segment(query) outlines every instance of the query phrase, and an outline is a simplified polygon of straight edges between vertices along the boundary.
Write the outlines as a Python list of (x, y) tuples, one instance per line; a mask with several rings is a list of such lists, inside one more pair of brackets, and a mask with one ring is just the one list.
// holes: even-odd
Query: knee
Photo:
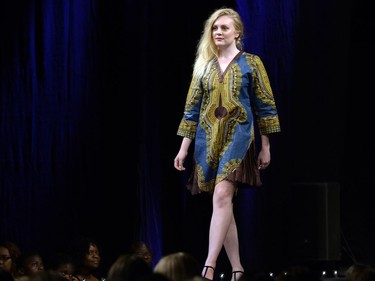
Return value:
[(232, 199), (234, 190), (234, 188), (224, 184), (218, 184), (215, 188), (213, 200), (213, 203), (217, 205), (217, 206), (221, 206), (225, 205), (230, 204), (232, 203)]

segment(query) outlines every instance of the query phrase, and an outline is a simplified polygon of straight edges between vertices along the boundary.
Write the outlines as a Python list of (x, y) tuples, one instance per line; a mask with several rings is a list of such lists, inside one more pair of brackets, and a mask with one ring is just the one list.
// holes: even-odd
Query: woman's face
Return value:
[(60, 264), (56, 269), (57, 272), (63, 277), (68, 280), (73, 280), (74, 276), (73, 277), (75, 267), (73, 263), (68, 262), (66, 263)]
[(11, 258), (9, 250), (5, 247), (0, 247), (0, 271), (2, 271), (11, 272), (12, 264), (12, 258)]
[(85, 257), (84, 264), (84, 266), (88, 268), (95, 269), (99, 267), (100, 261), (100, 255), (99, 250), (97, 246), (93, 244), (90, 244), (88, 251), (88, 252)]
[(226, 15), (219, 17), (214, 23), (212, 27), (212, 37), (217, 47), (226, 47), (235, 44), (235, 39), (239, 36), (239, 32), (235, 30), (233, 19), (229, 16)]
[(24, 274), (28, 276), (32, 276), (36, 273), (40, 271), (44, 271), (44, 264), (42, 258), (38, 255), (35, 255), (31, 256), (27, 259), (23, 269), (24, 269)]

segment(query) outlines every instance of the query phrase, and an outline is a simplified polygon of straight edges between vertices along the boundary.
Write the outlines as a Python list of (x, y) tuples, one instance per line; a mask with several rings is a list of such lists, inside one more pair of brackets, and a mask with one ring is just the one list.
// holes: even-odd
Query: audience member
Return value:
[(101, 262), (101, 258), (99, 246), (95, 239), (88, 237), (81, 237), (74, 241), (72, 248), (72, 255), (75, 261), (75, 275), (79, 281), (98, 281), (105, 278), (100, 277), (101, 273), (99, 271)]
[(355, 264), (351, 266), (350, 266), (346, 273), (346, 277), (347, 281), (375, 281), (375, 268), (369, 265), (363, 264)]
[(78, 277), (74, 276), (75, 272), (75, 265), (74, 260), (69, 254), (61, 252), (57, 253), (56, 253), (49, 259), (48, 269), (56, 272), (69, 281), (78, 281)]
[(3, 241), (5, 242), (0, 242), (0, 271), (4, 271), (9, 272), (12, 276), (14, 278), (16, 274), (16, 261), (19, 256), (21, 252), (19, 248), (15, 243), (8, 241)]
[(44, 266), (44, 262), (42, 257), (38, 252), (32, 251), (28, 251), (30, 252), (22, 252), (16, 261), (16, 274), (14, 279), (19, 280), (28, 279), (22, 277), (27, 277), (31, 278), (32, 277), (39, 272), (43, 271), (45, 270)]
[(106, 281), (139, 281), (144, 280), (147, 276), (151, 275), (153, 271), (149, 264), (145, 261), (143, 257), (131, 254), (124, 254), (119, 256), (116, 260), (111, 266), (108, 272)]
[(151, 249), (146, 242), (142, 241), (136, 241), (130, 245), (129, 252), (131, 254), (138, 256), (142, 258), (152, 267), (153, 265), (153, 253)]
[(157, 263), (154, 268), (154, 272), (162, 274), (166, 276), (171, 281), (184, 281), (187, 279), (192, 278), (200, 274), (200, 267), (198, 262), (195, 257), (185, 252), (177, 252), (175, 253), (169, 254), (161, 258)]

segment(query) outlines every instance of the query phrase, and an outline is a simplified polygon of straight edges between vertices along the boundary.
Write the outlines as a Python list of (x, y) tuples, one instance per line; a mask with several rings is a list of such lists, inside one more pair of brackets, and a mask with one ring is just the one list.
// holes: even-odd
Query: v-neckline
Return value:
[(224, 72), (222, 69), (218, 60), (217, 58), (216, 60), (216, 66), (219, 78), (219, 82), (223, 82), (224, 77), (227, 71), (232, 64), (243, 52), (242, 50), (238, 52), (228, 64), (224, 70)]

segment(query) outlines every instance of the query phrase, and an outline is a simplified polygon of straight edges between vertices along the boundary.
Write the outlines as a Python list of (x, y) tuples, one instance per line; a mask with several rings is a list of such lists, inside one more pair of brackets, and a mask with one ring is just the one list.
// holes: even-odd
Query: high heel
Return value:
[[(243, 277), (244, 271), (233, 271), (232, 274), (232, 278), (233, 276), (232, 280), (234, 281), (238, 281), (241, 277), (242, 275)], [(237, 276), (238, 275), (240, 276)]]
[(213, 277), (214, 276), (214, 272), (215, 268), (212, 266), (205, 265), (203, 268), (202, 277), (208, 279), (208, 280), (212, 280), (214, 279), (210, 279), (206, 277), (207, 273), (209, 269), (212, 269), (213, 273)]

